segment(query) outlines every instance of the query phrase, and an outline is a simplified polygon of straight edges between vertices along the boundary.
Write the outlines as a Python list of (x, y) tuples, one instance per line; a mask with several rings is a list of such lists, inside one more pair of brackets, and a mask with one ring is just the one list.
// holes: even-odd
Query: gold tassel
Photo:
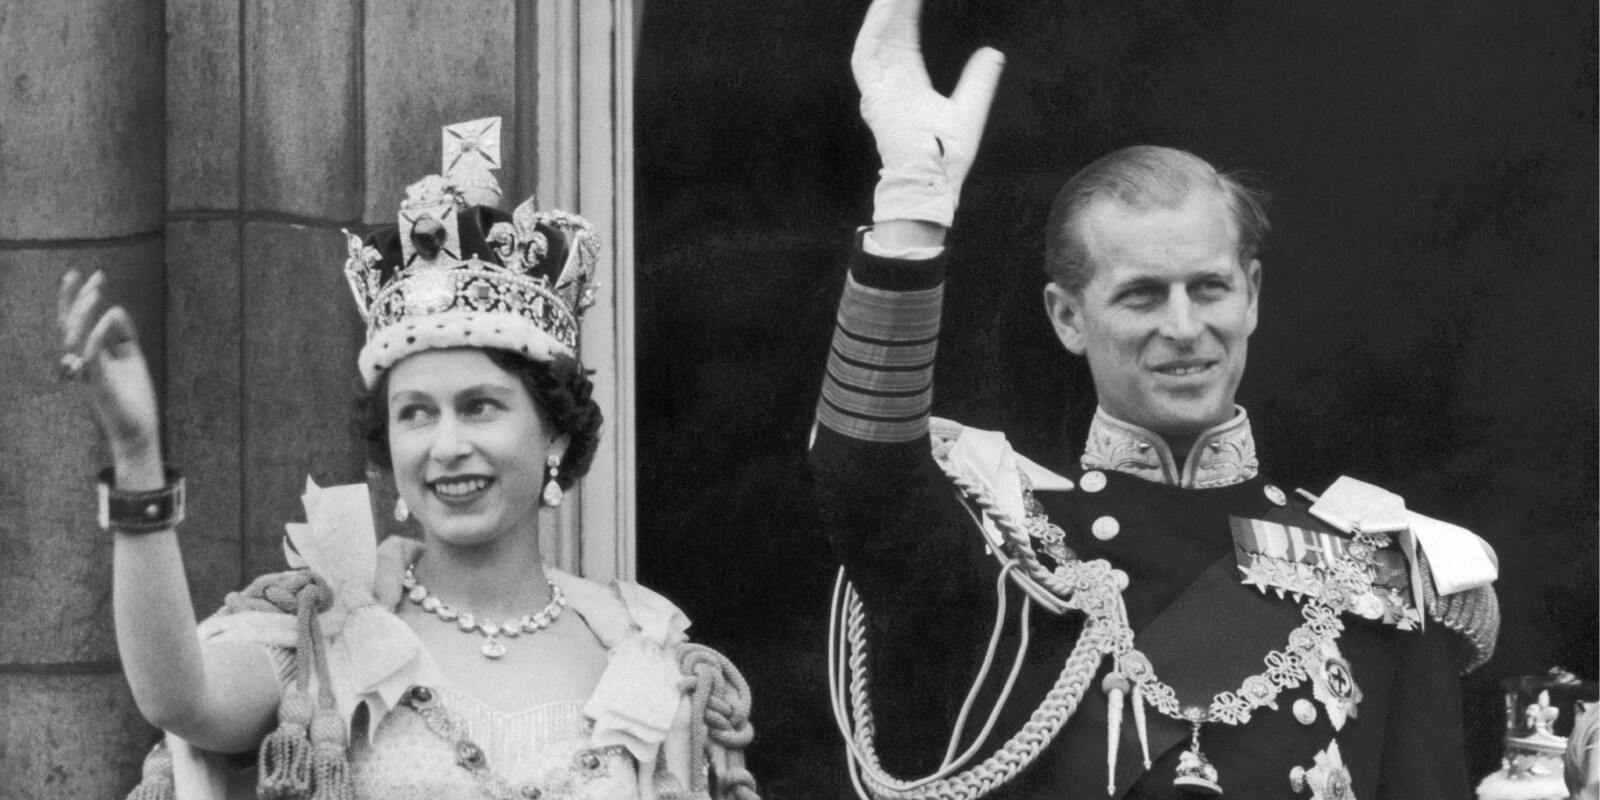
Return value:
[(355, 796), (351, 779), (346, 751), (346, 733), (343, 723), (332, 709), (318, 709), (311, 726), (313, 800), (354, 800)]
[(1107, 792), (1109, 796), (1115, 794), (1116, 763), (1120, 742), (1120, 736), (1125, 697), (1130, 688), (1130, 683), (1121, 673), (1114, 671), (1107, 674), (1102, 683), (1102, 688), (1107, 696), (1107, 763), (1108, 775)]
[(285, 689), (279, 712), (280, 725), (264, 739), (259, 750), (259, 773), (257, 787), (259, 800), (304, 800), (312, 794), (312, 749), (309, 730), (316, 704), (304, 688), (292, 686)]
[(1141, 746), (1143, 767), (1147, 770), (1152, 768), (1152, 762), (1150, 757), (1147, 725), (1144, 708), (1144, 704), (1141, 687), (1135, 685), (1132, 691), (1132, 702), (1137, 732)]
[(160, 778), (142, 780), (127, 797), (127, 800), (175, 800), (175, 791), (170, 776)]

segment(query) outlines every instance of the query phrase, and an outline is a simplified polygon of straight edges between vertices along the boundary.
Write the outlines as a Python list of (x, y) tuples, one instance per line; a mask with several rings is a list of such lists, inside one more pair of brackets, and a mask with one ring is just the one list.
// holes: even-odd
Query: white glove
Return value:
[(858, 34), (851, 62), (861, 101), (862, 118), (872, 130), (883, 167), (875, 194), (874, 221), (919, 220), (950, 227), (958, 204), (961, 185), (977, 153), (987, 115), (1004, 62), (1004, 55), (990, 47), (981, 48), (970, 57), (952, 95), (948, 99), (933, 89), (920, 51), (919, 32), (920, 0), (874, 0)]

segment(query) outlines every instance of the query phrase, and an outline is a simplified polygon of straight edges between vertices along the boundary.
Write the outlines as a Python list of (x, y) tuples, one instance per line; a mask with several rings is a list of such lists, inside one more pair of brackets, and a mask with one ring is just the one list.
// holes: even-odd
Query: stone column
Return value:
[(56, 382), (53, 371), (60, 352), (54, 321), (56, 288), (67, 269), (106, 272), (110, 294), (132, 311), (159, 380), (164, 357), (164, 119), (163, 4), (157, 0), (66, 0), (55, 3), (8, 4), (0, 13), (0, 251), (0, 359), (7, 371), (0, 387), (0, 569), (0, 773), (4, 796), (18, 798), (114, 797), (126, 791), (137, 775), (140, 756), (156, 734), (139, 716), (120, 671), (110, 609), (110, 537), (96, 527), (93, 476), (108, 463), (86, 404), (74, 387)]

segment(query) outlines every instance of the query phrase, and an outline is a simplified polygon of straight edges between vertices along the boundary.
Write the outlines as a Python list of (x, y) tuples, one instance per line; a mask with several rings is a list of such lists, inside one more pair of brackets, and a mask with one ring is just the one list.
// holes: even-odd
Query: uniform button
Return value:
[(1287, 498), (1284, 492), (1280, 488), (1267, 483), (1264, 487), (1264, 492), (1267, 498), (1274, 504), (1278, 506), (1285, 506), (1287, 502)]
[(1317, 713), (1314, 703), (1308, 699), (1302, 698), (1295, 701), (1293, 705), (1293, 714), (1297, 721), (1304, 725), (1310, 725), (1314, 723), (1317, 717)]
[(1090, 493), (1096, 493), (1104, 489), (1107, 482), (1105, 474), (1097, 470), (1091, 470), (1083, 474), (1080, 479), (1080, 485), (1083, 490)]
[(1120, 531), (1120, 523), (1112, 516), (1101, 516), (1092, 523), (1091, 531), (1096, 538), (1102, 541), (1107, 541), (1117, 536)]

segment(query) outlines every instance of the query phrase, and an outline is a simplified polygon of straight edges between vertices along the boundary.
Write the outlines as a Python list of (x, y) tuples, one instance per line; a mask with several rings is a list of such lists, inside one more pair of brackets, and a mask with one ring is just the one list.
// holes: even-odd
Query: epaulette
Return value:
[(1426, 553), (1419, 553), (1420, 568), (1429, 618), (1462, 636), (1472, 648), (1462, 660), (1462, 673), (1471, 672), (1486, 663), (1493, 655), (1497, 641), (1500, 618), (1497, 596), (1492, 585), (1479, 586), (1449, 595), (1440, 595), (1434, 585)]
[(1385, 532), (1396, 536), (1413, 568), (1427, 617), (1462, 636), (1472, 648), (1463, 660), (1463, 672), (1471, 671), (1486, 662), (1494, 652), (1500, 620), (1498, 601), (1491, 585), (1498, 575), (1498, 560), (1489, 544), (1468, 530), (1409, 510), (1399, 495), (1343, 475), (1311, 503), (1310, 513), (1341, 531)]
[[(934, 417), (928, 421), (934, 460), (955, 486), (960, 502), (984, 537), (986, 549), (1005, 568), (1017, 566), (1008, 572), (1014, 584), (1023, 590), (1033, 602), (1055, 615), (1068, 611), (1071, 591), (1039, 558), (1032, 545), (1034, 526), (1048, 521), (1028, 507), (1028, 492), (1033, 490), (1062, 491), (1075, 489), (1072, 481), (1045, 468), (1011, 449), (1003, 434), (967, 427), (950, 420)], [(1050, 532), (1039, 531), (1046, 542)]]

